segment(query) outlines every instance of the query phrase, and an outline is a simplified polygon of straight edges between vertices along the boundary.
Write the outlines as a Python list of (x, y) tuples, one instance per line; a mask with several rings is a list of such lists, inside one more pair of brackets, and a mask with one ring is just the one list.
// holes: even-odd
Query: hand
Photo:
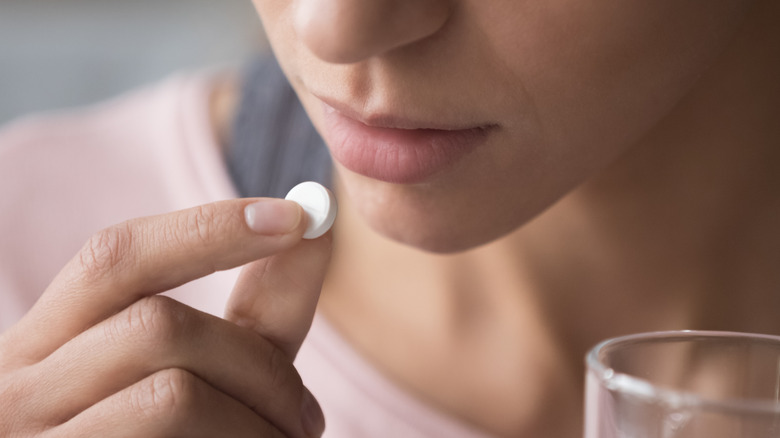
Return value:
[[(0, 337), (0, 436), (85, 437), (147, 437), (170, 436), (280, 437), (301, 438), (320, 435), (325, 424), (318, 404), (302, 384), (292, 362), (310, 326), (330, 253), (329, 237), (308, 241), (301, 240), (306, 220), (301, 208), (293, 202), (273, 199), (245, 200), (225, 201), (165, 215), (129, 221), (97, 233), (63, 269), (28, 314)], [(231, 296), (224, 321), (157, 294), (207, 274), (247, 263)]]

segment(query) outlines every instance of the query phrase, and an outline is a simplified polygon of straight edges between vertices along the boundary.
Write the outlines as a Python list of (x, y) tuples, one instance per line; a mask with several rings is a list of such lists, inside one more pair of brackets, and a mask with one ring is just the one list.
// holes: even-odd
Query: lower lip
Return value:
[(488, 134), (489, 128), (478, 128), (457, 130), (421, 129), (404, 129), (372, 127), (345, 116), (325, 105), (325, 136), (335, 160), (351, 171), (373, 179), (399, 184), (410, 184), (423, 182), (453, 165), (484, 142)]

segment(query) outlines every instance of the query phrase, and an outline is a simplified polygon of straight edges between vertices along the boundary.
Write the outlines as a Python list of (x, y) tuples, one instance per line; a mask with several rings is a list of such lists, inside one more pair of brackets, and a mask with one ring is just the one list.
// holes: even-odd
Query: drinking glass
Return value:
[(585, 424), (585, 438), (780, 438), (780, 337), (730, 332), (676, 331), (650, 333), (626, 336), (604, 341), (592, 349), (587, 356)]

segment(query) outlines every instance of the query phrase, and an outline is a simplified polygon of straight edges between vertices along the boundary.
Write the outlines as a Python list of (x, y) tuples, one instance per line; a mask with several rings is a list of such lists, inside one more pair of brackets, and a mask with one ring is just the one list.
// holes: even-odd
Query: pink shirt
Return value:
[[(14, 123), (0, 131), (0, 230), (4, 230), (0, 236), (0, 331), (9, 327), (29, 309), (57, 272), (96, 230), (135, 217), (157, 214), (237, 196), (211, 128), (207, 110), (213, 75), (181, 75), (149, 88), (137, 91), (100, 105), (67, 113), (30, 117)], [(488, 436), (418, 400), (384, 376), (360, 356), (323, 317), (318, 315), (296, 361), (297, 369), (324, 409), (328, 426), (324, 436), (330, 438), (370, 437), (375, 438), (475, 438)], [(238, 270), (220, 272), (175, 289), (167, 294), (204, 312), (221, 315)]]

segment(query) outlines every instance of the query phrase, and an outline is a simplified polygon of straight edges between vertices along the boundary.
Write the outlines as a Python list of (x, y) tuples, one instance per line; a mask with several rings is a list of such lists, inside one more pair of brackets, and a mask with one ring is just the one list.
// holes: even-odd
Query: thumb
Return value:
[(287, 354), (290, 359), (294, 359), (311, 325), (331, 254), (331, 232), (319, 238), (302, 241), (292, 248), (268, 258), (256, 261), (246, 266), (242, 271), (226, 307), (225, 318), (237, 324), (252, 329), (270, 341)]

